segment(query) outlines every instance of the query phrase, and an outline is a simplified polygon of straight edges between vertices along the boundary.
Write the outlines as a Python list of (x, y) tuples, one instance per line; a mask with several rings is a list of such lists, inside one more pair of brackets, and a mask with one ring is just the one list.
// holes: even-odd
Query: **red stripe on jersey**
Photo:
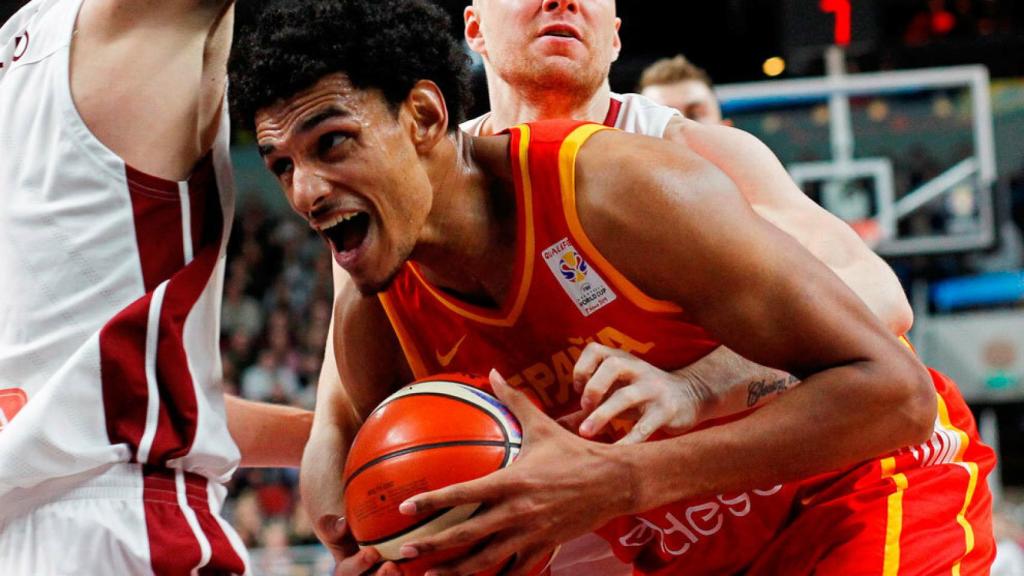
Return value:
[(209, 563), (198, 571), (200, 575), (233, 574), (240, 574), (245, 572), (245, 564), (227, 537), (221, 525), (217, 520), (209, 505), (209, 496), (207, 490), (208, 481), (203, 476), (185, 473), (185, 484), (188, 503), (196, 514), (196, 518), (203, 532), (210, 544), (211, 556)]
[(208, 507), (202, 511), (196, 510), (198, 521), (210, 544), (211, 552), (211, 558), (209, 563), (198, 571), (200, 575), (242, 574), (246, 571), (244, 562), (226, 535), (221, 525)]
[(610, 103), (608, 112), (602, 124), (609, 127), (615, 127), (622, 107), (622, 102), (615, 98), (610, 98)]
[(104, 404), (109, 438), (112, 443), (127, 443), (135, 455), (146, 426), (148, 392), (145, 364), (146, 337), (152, 292), (163, 282), (167, 283), (160, 314), (156, 355), (156, 384), (160, 395), (156, 433), (147, 463), (161, 463), (187, 454), (195, 438), (198, 405), (183, 336), (185, 321), (212, 276), (220, 254), (223, 219), (212, 159), (209, 155), (199, 162), (189, 182), (189, 214), (194, 260), (186, 264), (183, 241), (182, 206), (177, 183), (159, 179), (126, 166), (139, 254), (146, 294), (117, 315), (101, 330), (100, 341)]
[(212, 161), (208, 156), (199, 165), (189, 184), (190, 207), (200, 210), (198, 217), (193, 217), (193, 238), (198, 238), (194, 260), (174, 275), (168, 283), (161, 312), (159, 340), (157, 354), (157, 372), (161, 396), (159, 419), (149, 461), (155, 463), (181, 457), (187, 454), (193, 443), (197, 425), (198, 405), (184, 341), (184, 326), (189, 314), (211, 278), (220, 256), (221, 237), (223, 230), (223, 219)]
[[(144, 501), (152, 567), (156, 576), (188, 574), (202, 561), (202, 551), (178, 499), (178, 493), (175, 481), (175, 471), (157, 466), (145, 466), (143, 479)], [(241, 574), (245, 572), (244, 562), (232, 546), (214, 515), (210, 510), (207, 489), (208, 481), (200, 475), (184, 472), (184, 481), (187, 505), (195, 514), (197, 522), (210, 544), (210, 559), (197, 573), (202, 574)]]
[(151, 568), (156, 576), (175, 576), (188, 573), (198, 565), (202, 558), (202, 550), (178, 502), (173, 470), (146, 467), (143, 478), (143, 498), (150, 553)]
[(182, 220), (178, 184), (151, 176), (126, 166), (127, 183), (132, 204), (137, 244), (146, 292), (151, 292), (162, 282), (168, 279), (183, 266), (184, 254), (182, 235)]
[(153, 293), (148, 293), (121, 311), (102, 328), (99, 335), (101, 380), (106, 425), (109, 441), (113, 444), (126, 443), (135, 455), (145, 428), (148, 392), (145, 370), (145, 349), (148, 314)]

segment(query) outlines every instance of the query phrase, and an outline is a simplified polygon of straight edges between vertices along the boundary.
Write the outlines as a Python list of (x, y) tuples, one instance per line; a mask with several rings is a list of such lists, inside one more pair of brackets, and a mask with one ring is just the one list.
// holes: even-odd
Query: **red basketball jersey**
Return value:
[[(571, 386), (573, 365), (587, 343), (593, 341), (624, 350), (663, 370), (674, 370), (693, 363), (720, 345), (675, 304), (649, 298), (611, 265), (592, 244), (582, 228), (576, 211), (575, 158), (586, 139), (606, 126), (568, 121), (552, 121), (512, 127), (510, 145), (518, 209), (517, 253), (512, 288), (501, 310), (480, 308), (451, 297), (429, 283), (413, 263), (407, 263), (381, 301), (416, 377), (452, 371), (485, 374), (494, 367), (514, 386), (534, 391), (549, 415), (557, 417), (579, 410), (579, 396)], [(639, 574), (733, 574), (749, 568), (771, 541), (789, 534), (794, 515), (809, 505), (835, 501), (837, 492), (855, 502), (865, 490), (883, 503), (882, 513), (869, 521), (882, 536), (880, 544), (862, 553), (880, 573), (899, 574), (900, 557), (911, 558), (911, 547), (903, 540), (901, 526), (915, 514), (933, 513), (949, 539), (943, 549), (963, 561), (991, 561), (990, 498), (983, 482), (995, 459), (990, 449), (979, 441), (972, 416), (952, 383), (933, 373), (940, 412), (931, 441), (843, 471), (788, 484), (670, 504), (648, 512), (615, 519), (599, 531), (623, 561), (634, 562)], [(915, 478), (918, 473), (940, 483), (943, 493)], [(949, 517), (935, 506), (950, 502), (957, 504)], [(915, 490), (923, 490), (927, 498), (918, 498)], [(819, 525), (815, 533), (827, 539)]]
[[(455, 299), (429, 283), (413, 263), (408, 263), (389, 290), (379, 296), (417, 378), (434, 373), (456, 371), (483, 374), (496, 367), (513, 386), (534, 391), (549, 415), (557, 417), (579, 410), (579, 396), (572, 387), (572, 370), (584, 346), (593, 341), (624, 350), (660, 368), (671, 371), (695, 362), (719, 345), (677, 305), (647, 297), (605, 259), (584, 233), (576, 211), (574, 178), (576, 154), (587, 139), (605, 126), (568, 121), (521, 125), (510, 130), (518, 214), (517, 253), (512, 289), (501, 310), (485, 309)], [(718, 558), (709, 564), (724, 573), (742, 568), (782, 523), (790, 507), (792, 489), (775, 486), (762, 491), (719, 496), (706, 502), (684, 503), (654, 511), (648, 520), (643, 514), (613, 522), (602, 532), (625, 562), (644, 555), (652, 565), (676, 564), (678, 553), (695, 562), (701, 554)], [(663, 553), (649, 526), (661, 526), (675, 518), (694, 525), (686, 530), (698, 537), (695, 543), (678, 529), (679, 545), (672, 544), (673, 528), (668, 525), (668, 551)], [(750, 555), (736, 551), (736, 542), (743, 542)]]
[(576, 153), (590, 135), (606, 127), (569, 121), (517, 126), (510, 131), (518, 215), (517, 250), (512, 288), (501, 310), (481, 308), (454, 298), (428, 283), (414, 263), (408, 262), (389, 290), (380, 297), (416, 377), (455, 371), (483, 374), (496, 367), (514, 386), (532, 388), (548, 413), (557, 417), (579, 409), (579, 397), (571, 386), (573, 366), (586, 344), (594, 341), (625, 350), (663, 369), (678, 369), (704, 356), (719, 345), (703, 329), (689, 321), (686, 313), (674, 304), (647, 298), (601, 256), (581, 228), (576, 212), (573, 179)]

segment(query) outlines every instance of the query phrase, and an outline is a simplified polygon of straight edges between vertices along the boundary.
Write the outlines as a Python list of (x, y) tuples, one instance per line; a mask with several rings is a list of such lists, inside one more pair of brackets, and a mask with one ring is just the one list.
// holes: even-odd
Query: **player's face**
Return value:
[(677, 109), (686, 117), (701, 123), (712, 124), (718, 124), (722, 122), (721, 110), (716, 97), (708, 85), (698, 80), (685, 80), (671, 84), (648, 86), (641, 93), (660, 104)]
[(595, 86), (604, 81), (612, 63), (618, 56), (620, 45), (618, 33), (620, 21), (616, 16), (615, 0), (476, 0), (466, 11), (466, 35), (470, 46), (487, 60), (494, 72), (516, 87), (534, 84), (543, 85), (563, 85), (570, 89), (577, 84)]
[(395, 114), (378, 91), (355, 89), (343, 74), (333, 74), (325, 77), (312, 87), (256, 112), (256, 136), (265, 164), (277, 178), (291, 206), (327, 241), (338, 264), (347, 270), (361, 291), (370, 294), (386, 289), (412, 251), (432, 205), (432, 190), (407, 131), (402, 129), (403, 111)]

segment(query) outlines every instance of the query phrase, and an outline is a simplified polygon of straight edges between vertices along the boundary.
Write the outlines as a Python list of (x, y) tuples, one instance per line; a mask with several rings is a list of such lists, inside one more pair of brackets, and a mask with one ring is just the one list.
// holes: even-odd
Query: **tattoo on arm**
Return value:
[(770, 395), (776, 395), (780, 394), (799, 381), (795, 376), (789, 375), (787, 377), (772, 380), (768, 379), (757, 380), (750, 383), (748, 387), (747, 406), (752, 407), (756, 404), (763, 398)]

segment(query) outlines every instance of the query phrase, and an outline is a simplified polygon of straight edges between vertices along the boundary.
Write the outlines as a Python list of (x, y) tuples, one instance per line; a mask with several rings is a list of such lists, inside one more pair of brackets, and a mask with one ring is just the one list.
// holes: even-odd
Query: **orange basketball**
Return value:
[(405, 516), (397, 508), (404, 500), (417, 494), (478, 478), (506, 467), (515, 459), (522, 446), (522, 433), (518, 421), (500, 401), (481, 389), (489, 386), (486, 379), (446, 373), (418, 381), (394, 394), (379, 405), (361, 427), (349, 452), (345, 470), (346, 519), (359, 547), (375, 547), (384, 559), (397, 561), (405, 574), (418, 576), (431, 567), (465, 554), (467, 549), (457, 549), (421, 557), (411, 561), (401, 559), (399, 549), (403, 543), (440, 531), (473, 516), (480, 504), (464, 505), (429, 515)]

